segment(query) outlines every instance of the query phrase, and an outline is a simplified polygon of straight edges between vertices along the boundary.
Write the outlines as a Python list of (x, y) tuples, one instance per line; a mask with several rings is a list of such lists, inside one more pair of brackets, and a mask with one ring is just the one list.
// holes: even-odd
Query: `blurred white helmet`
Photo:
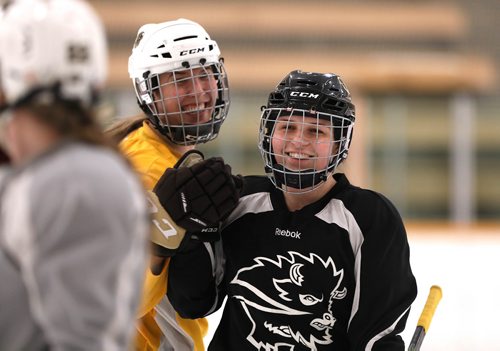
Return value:
[(217, 137), (221, 125), (226, 117), (230, 103), (227, 76), (218, 45), (198, 23), (185, 19), (180, 19), (157, 24), (145, 24), (139, 29), (128, 65), (129, 74), (132, 79), (139, 104), (156, 128), (171, 141), (177, 144), (190, 145), (207, 142)]
[(5, 11), (0, 28), (0, 87), (3, 91), (8, 105), (15, 105), (38, 91), (57, 89), (58, 98), (81, 102), (85, 107), (94, 101), (96, 91), (103, 87), (107, 72), (107, 50), (105, 32), (100, 19), (88, 4), (79, 0), (16, 0)]

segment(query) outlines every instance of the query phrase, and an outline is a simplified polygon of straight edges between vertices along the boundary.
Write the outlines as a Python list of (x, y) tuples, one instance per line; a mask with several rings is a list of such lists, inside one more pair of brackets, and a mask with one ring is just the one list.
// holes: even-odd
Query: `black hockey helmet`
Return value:
[[(262, 107), (261, 121), (259, 135), (259, 146), (265, 165), (266, 172), (276, 186), (285, 191), (289, 187), (294, 188), (294, 193), (310, 191), (317, 187), (347, 157), (352, 135), (355, 118), (355, 107), (351, 100), (350, 94), (346, 86), (338, 75), (329, 73), (302, 72), (298, 69), (288, 74), (269, 95), (267, 105)], [(327, 168), (314, 169), (289, 170), (275, 160), (277, 150), (273, 150), (271, 140), (277, 120), (289, 120), (293, 116), (312, 117), (329, 121), (332, 129), (332, 151), (329, 157)]]

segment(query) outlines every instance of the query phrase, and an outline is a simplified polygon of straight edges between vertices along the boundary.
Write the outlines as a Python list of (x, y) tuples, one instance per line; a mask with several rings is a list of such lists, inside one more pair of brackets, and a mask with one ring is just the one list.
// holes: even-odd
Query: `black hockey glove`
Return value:
[(165, 209), (176, 224), (190, 232), (195, 232), (199, 238), (203, 232), (208, 234), (218, 231), (219, 222), (225, 219), (237, 205), (239, 198), (239, 193), (243, 184), (241, 176), (233, 176), (229, 165), (225, 164), (222, 158), (218, 157), (200, 161), (188, 167), (183, 167), (167, 169), (153, 190), (161, 205)]
[(211, 158), (200, 162), (190, 167), (183, 167), (176, 169), (168, 169), (161, 178), (153, 190), (158, 197), (162, 205), (178, 225), (191, 232), (201, 232), (207, 228), (218, 227), (220, 221), (227, 217), (236, 206), (239, 198), (239, 191), (230, 167), (220, 158)]

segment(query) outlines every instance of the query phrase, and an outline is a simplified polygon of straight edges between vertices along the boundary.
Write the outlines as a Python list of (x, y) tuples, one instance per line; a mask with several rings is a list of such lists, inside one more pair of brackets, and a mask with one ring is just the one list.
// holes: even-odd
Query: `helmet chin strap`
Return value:
[(181, 145), (194, 145), (204, 143), (214, 138), (214, 135), (217, 135), (220, 129), (221, 121), (214, 121), (202, 125), (198, 125), (179, 127), (162, 127), (162, 131), (166, 133), (167, 138), (169, 138), (173, 143)]
[[(25, 106), (34, 103), (39, 103), (49, 105), (53, 104), (56, 102), (63, 103), (77, 110), (83, 110), (83, 103), (76, 99), (64, 97), (62, 90), (62, 84), (60, 81), (56, 81), (52, 84), (46, 85), (35, 86), (22, 96), (10, 103), (6, 103), (0, 107), (0, 112)], [(94, 92), (90, 95), (94, 96)]]
[(327, 179), (328, 175), (333, 169), (333, 165), (321, 171), (314, 171), (314, 169), (302, 170), (298, 172), (290, 170), (279, 164), (274, 164), (272, 167), (266, 166), (266, 173), (272, 173), (276, 182), (276, 186), (281, 189), (283, 185), (296, 189), (305, 189), (317, 186), (319, 184)]
[(60, 99), (61, 95), (61, 83), (56, 81), (53, 85), (47, 86), (35, 86), (23, 95), (16, 100), (10, 103), (6, 103), (2, 106), (1, 111), (3, 111), (20, 107), (35, 101), (37, 100), (46, 101), (51, 104), (55, 99)]

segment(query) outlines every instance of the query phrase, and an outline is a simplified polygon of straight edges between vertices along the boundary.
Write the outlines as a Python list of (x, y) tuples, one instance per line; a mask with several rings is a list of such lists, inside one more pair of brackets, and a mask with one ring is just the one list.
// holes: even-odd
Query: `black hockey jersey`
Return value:
[[(238, 206), (225, 223), (222, 232), (222, 253), (218, 250), (201, 253), (202, 246), (175, 257), (171, 263), (169, 283), (169, 298), (180, 313), (193, 317), (209, 312), (213, 304), (220, 305), (223, 298), (227, 296), (221, 321), (209, 346), (210, 350), (404, 350), (404, 342), (398, 334), (404, 329), (411, 305), (417, 294), (416, 282), (411, 270), (406, 232), (399, 214), (390, 201), (378, 193), (352, 186), (343, 174), (335, 174), (336, 185), (320, 200), (294, 212), (288, 211), (282, 192), (274, 187), (266, 177), (246, 177), (245, 191)], [(222, 276), (216, 266), (210, 266), (208, 259), (221, 262)]]

